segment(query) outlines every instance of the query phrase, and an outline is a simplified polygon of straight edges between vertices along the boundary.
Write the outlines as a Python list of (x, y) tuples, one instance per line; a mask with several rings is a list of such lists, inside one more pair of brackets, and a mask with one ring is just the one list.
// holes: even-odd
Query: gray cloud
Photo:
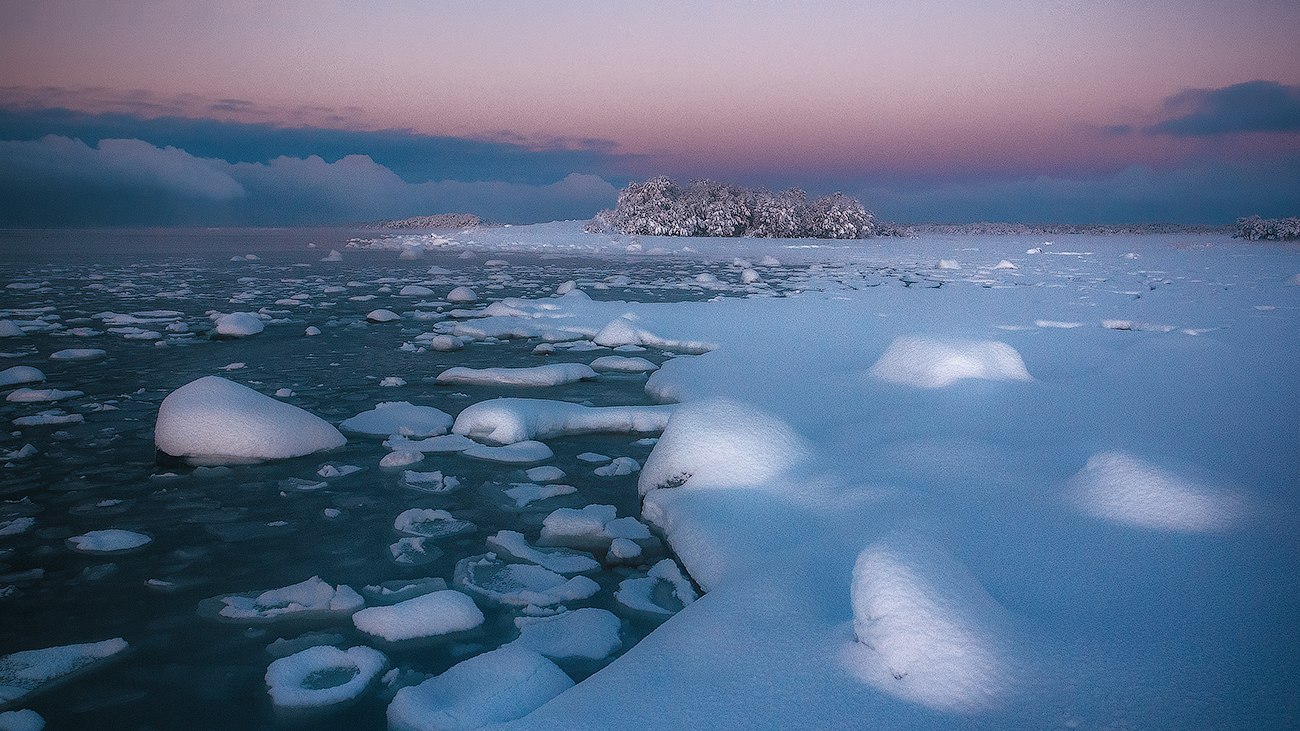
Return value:
[(1190, 89), (1171, 96), (1165, 102), (1165, 112), (1174, 116), (1145, 128), (1146, 132), (1184, 137), (1209, 136), (1250, 132), (1300, 132), (1300, 87), (1283, 85), (1272, 81), (1256, 80), (1214, 89)]
[(618, 190), (598, 176), (571, 174), (556, 182), (536, 184), (489, 181), (463, 182), (450, 180), (410, 183), (366, 155), (347, 155), (332, 163), (318, 157), (277, 157), (267, 162), (233, 163), (220, 159), (202, 158), (175, 147), (160, 147), (138, 140), (104, 139), (93, 147), (75, 139), (50, 135), (35, 141), (0, 141), (0, 226), (127, 225), (274, 225), (341, 223), (444, 212), (471, 212), (501, 222), (525, 222), (588, 217), (613, 203)]

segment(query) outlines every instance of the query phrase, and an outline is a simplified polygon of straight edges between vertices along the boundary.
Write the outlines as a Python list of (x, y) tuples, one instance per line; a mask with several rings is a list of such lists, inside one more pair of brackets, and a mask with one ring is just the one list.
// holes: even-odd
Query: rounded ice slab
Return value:
[(200, 602), (199, 611), (200, 615), (243, 624), (261, 624), (290, 619), (311, 619), (350, 615), (364, 606), (363, 598), (347, 585), (330, 586), (317, 575), (296, 584), (260, 592), (222, 596)]
[(0, 372), (0, 387), (4, 387), (46, 381), (46, 375), (38, 369), (30, 366), (13, 366)]
[(83, 361), (96, 360), (106, 357), (107, 353), (105, 350), (96, 348), (70, 348), (60, 350), (53, 353), (49, 356), (50, 360), (59, 361)]
[(942, 340), (922, 337), (904, 336), (894, 339), (871, 369), (872, 376), (887, 382), (924, 388), (942, 388), (964, 379), (976, 379), (1006, 381), (1033, 381), (1020, 355), (1012, 346), (996, 341)]
[(583, 364), (568, 363), (529, 367), (509, 368), (500, 367), (488, 368), (452, 367), (437, 375), (436, 382), (440, 384), (473, 385), (491, 385), (523, 388), (528, 387), (549, 387), (567, 384), (595, 378), (597, 374), (592, 368)]
[(75, 676), (89, 671), (130, 649), (128, 644), (122, 637), (98, 642), (68, 645), (21, 651), (0, 657), (0, 708), (7, 708), (17, 704), (27, 696), (51, 685), (69, 680)]
[(76, 552), (90, 554), (110, 554), (130, 552), (143, 547), (151, 542), (152, 538), (147, 535), (131, 531), (119, 529), (104, 529), (91, 531), (81, 535), (71, 537), (67, 539), (67, 546)]
[(387, 718), (390, 731), (409, 731), (475, 729), (522, 718), (575, 684), (557, 665), (535, 651), (515, 645), (507, 645), (461, 662), (442, 674), (417, 685), (399, 690), (388, 708)]
[(350, 704), (358, 699), (389, 664), (383, 653), (365, 646), (352, 647), (345, 651), (332, 646), (314, 646), (272, 662), (265, 673), (265, 681), (276, 713), (294, 716), (329, 712)]
[(445, 434), (452, 428), (453, 418), (445, 412), (433, 407), (417, 405), (404, 401), (380, 402), (373, 409), (363, 412), (341, 422), (340, 428), (347, 431), (376, 436), (387, 436), (395, 434), (408, 437), (425, 437)]
[(587, 599), (599, 591), (599, 585), (592, 579), (580, 575), (569, 578), (534, 564), (504, 563), (493, 552), (482, 555), (467, 557), (458, 562), (454, 572), (453, 583), (464, 590), (503, 605), (549, 607), (567, 602)]
[(370, 607), (359, 611), (351, 617), (359, 632), (389, 643), (431, 639), (478, 628), (484, 621), (484, 615), (469, 596), (454, 590), (443, 590), (429, 593), (387, 606)]
[(620, 635), (621, 623), (617, 616), (606, 610), (594, 608), (581, 608), (550, 616), (522, 616), (513, 619), (521, 634), (515, 642), (553, 659), (583, 658), (597, 660), (604, 659), (620, 648), (622, 644)]
[(212, 463), (291, 458), (342, 446), (347, 439), (329, 423), (298, 407), (278, 401), (247, 387), (216, 376), (206, 376), (183, 386), (167, 396), (160, 405), (155, 428), (155, 443), (158, 450), (167, 455), (197, 462)]
[(266, 326), (258, 315), (248, 312), (236, 312), (219, 316), (215, 322), (215, 336), (223, 338), (235, 338), (251, 336), (262, 332)]

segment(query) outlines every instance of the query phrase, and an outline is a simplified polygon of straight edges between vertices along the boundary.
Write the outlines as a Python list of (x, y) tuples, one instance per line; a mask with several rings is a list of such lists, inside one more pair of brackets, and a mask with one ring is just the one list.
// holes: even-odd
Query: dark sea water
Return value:
[[(509, 483), (526, 481), (519, 469), (437, 454), (409, 468), (455, 475), (466, 488), (439, 496), (405, 486), (401, 470), (381, 469), (382, 439), (351, 435), (343, 449), (294, 459), (208, 471), (158, 462), (152, 432), (159, 403), (173, 390), (202, 376), (221, 375), (265, 393), (291, 388), (289, 401), (335, 424), (382, 401), (404, 400), (456, 413), (473, 402), (502, 395), (558, 399), (598, 405), (645, 405), (644, 375), (613, 375), (560, 387), (527, 390), (435, 385), (432, 380), (448, 366), (527, 366), (566, 361), (587, 362), (609, 350), (534, 355), (531, 340), (478, 341), (455, 353), (409, 352), (401, 347), (435, 326), (433, 319), (367, 324), (365, 314), (375, 308), (436, 313), (453, 308), (394, 295), (404, 284), (423, 283), (440, 295), (462, 283), (480, 291), (476, 309), (505, 296), (546, 296), (567, 279), (594, 281), (629, 271), (627, 262), (511, 256), (509, 266), (484, 269), (482, 260), (430, 255), (415, 261), (399, 260), (395, 252), (344, 249), (354, 230), (269, 230), (0, 232), (0, 318), (19, 322), (28, 334), (0, 340), (0, 369), (31, 364), (46, 373), (45, 387), (85, 392), (57, 403), (0, 403), (0, 454), (31, 444), (39, 453), (0, 466), (0, 523), (22, 515), (36, 518), (34, 529), (0, 539), (0, 654), (121, 637), (131, 643), (130, 655), (20, 703), (43, 714), (51, 728), (277, 728), (263, 680), (271, 643), (313, 632), (338, 633), (343, 647), (367, 643), (347, 619), (254, 626), (222, 623), (197, 614), (198, 603), (209, 597), (277, 588), (315, 576), (356, 589), (392, 580), (440, 577), (450, 581), (456, 560), (489, 551), (484, 539), (501, 529), (517, 530), (536, 541), (542, 518), (556, 508), (611, 503), (621, 515), (639, 515), (635, 476), (599, 477), (575, 456), (587, 451), (644, 460), (651, 448), (638, 434), (598, 435), (550, 440), (554, 460), (578, 492), (515, 509), (501, 492)], [(312, 728), (383, 728), (385, 706), (395, 690), (513, 639), (519, 609), (478, 602), (488, 618), (482, 631), (457, 641), (386, 652), (399, 674), (391, 684), (374, 688), (350, 710), (309, 720)], [(442, 508), (477, 525), (476, 532), (439, 542), (442, 556), (422, 566), (399, 566), (390, 559), (394, 516), (411, 507)], [(621, 579), (644, 574), (644, 567), (616, 567), (594, 575), (602, 590), (589, 600), (568, 605), (606, 608), (623, 618), (624, 651), (655, 627), (655, 621), (620, 610), (612, 595)], [(105, 556), (80, 555), (65, 546), (67, 537), (108, 527), (144, 532), (154, 541), (135, 553)], [(263, 333), (240, 340), (212, 340), (208, 312), (261, 311), (272, 318)], [(630, 286), (590, 292), (605, 299), (683, 299), (704, 293)], [(85, 417), (82, 423), (16, 428), (11, 420), (55, 408)], [(365, 468), (319, 490), (296, 489), (325, 463)], [(66, 348), (101, 348), (108, 356), (94, 361), (52, 362), (50, 353)], [(577, 681), (602, 667), (595, 661), (560, 664)], [(684, 265), (647, 262), (634, 281), (655, 281), (653, 268)], [(134, 314), (135, 325), (113, 325), (111, 314)], [(344, 251), (343, 262), (320, 262), (330, 248)], [(653, 350), (636, 354), (660, 363), (671, 355)], [(380, 386), (389, 375), (405, 379), (405, 387)], [(304, 337), (308, 325), (322, 329), (320, 337)], [(150, 579), (171, 583), (165, 591), (149, 585)], [(435, 264), (453, 273), (428, 275)]]

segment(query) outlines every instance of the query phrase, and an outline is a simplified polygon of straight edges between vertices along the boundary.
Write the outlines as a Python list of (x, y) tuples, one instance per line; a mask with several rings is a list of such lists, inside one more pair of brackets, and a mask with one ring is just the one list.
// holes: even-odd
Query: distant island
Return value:
[(479, 216), (467, 213), (445, 213), (421, 216), (414, 216), (398, 220), (387, 220), (363, 224), (367, 228), (402, 230), (413, 229), (441, 229), (477, 227), (483, 223)]

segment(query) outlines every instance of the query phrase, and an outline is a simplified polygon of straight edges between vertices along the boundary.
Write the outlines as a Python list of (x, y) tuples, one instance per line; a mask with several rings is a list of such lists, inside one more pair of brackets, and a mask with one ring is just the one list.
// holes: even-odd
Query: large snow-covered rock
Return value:
[(302, 409), (264, 395), (250, 388), (216, 376), (205, 376), (170, 393), (160, 405), (155, 428), (155, 443), (158, 450), (167, 455), (207, 463), (291, 458), (342, 446), (347, 439), (329, 423)]
[(621, 406), (593, 407), (567, 402), (542, 399), (500, 398), (475, 403), (460, 412), (451, 430), (455, 433), (495, 444), (507, 444), (591, 433), (653, 433), (663, 430), (676, 407), (671, 405), (653, 406)]
[(887, 382), (926, 388), (942, 388), (963, 379), (978, 379), (1000, 381), (1033, 381), (1022, 358), (1012, 345), (996, 341), (960, 341), (911, 336), (903, 336), (894, 339), (870, 370), (876, 378)]
[(449, 731), (463, 729), (476, 729), (521, 718), (574, 685), (573, 681), (556, 665), (535, 651), (513, 644), (465, 660), (445, 672), (418, 685), (399, 690), (388, 707), (387, 718), (390, 731)]

